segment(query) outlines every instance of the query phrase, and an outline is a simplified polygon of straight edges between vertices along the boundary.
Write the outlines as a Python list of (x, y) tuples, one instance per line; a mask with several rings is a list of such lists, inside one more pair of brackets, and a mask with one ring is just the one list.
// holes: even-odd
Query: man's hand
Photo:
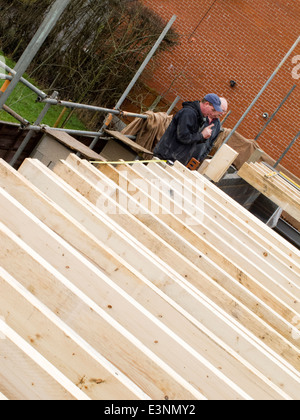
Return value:
[(201, 134), (202, 134), (203, 138), (207, 140), (208, 139), (211, 137), (213, 128), (214, 126), (214, 124), (211, 125), (205, 128)]

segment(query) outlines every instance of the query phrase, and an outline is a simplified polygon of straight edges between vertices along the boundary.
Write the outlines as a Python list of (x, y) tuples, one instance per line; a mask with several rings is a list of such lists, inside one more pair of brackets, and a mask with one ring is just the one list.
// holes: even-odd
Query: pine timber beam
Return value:
[[(244, 299), (240, 297), (243, 296), (245, 291), (240, 284), (240, 277), (238, 282), (235, 282), (215, 265), (204, 255), (199, 260), (199, 252), (195, 250), (195, 257), (191, 245), (185, 242), (179, 252), (171, 254), (169, 249), (169, 258), (165, 257), (166, 245), (162, 250), (162, 244), (159, 244), (158, 238), (153, 236), (146, 244), (144, 240), (147, 232), (143, 233), (143, 227), (132, 219), (129, 213), (124, 217), (119, 217), (119, 212), (115, 215), (111, 215), (112, 218), (129, 231), (139, 231), (144, 243), (147, 247), (157, 251), (164, 261), (181, 273), (183, 277), (191, 279), (190, 281), (198, 287), (200, 287), (199, 282), (194, 283), (194, 279), (198, 277), (202, 274), (202, 279), (201, 286), (205, 279), (211, 282), (211, 279), (218, 279), (217, 282), (224, 287), (239, 300), (240, 300), (250, 307), (251, 297), (247, 292)], [(68, 159), (69, 163), (74, 163), (74, 169), (98, 186), (100, 182), (103, 187), (106, 184), (107, 189), (114, 188), (109, 179), (102, 175), (90, 165), (86, 162), (78, 160), (72, 156)], [(148, 220), (151, 216), (153, 221), (149, 228), (153, 229), (153, 226), (157, 226), (156, 231), (162, 238), (162, 232), (167, 231), (165, 238), (168, 241), (172, 231), (153, 214), (149, 211), (147, 216)], [(182, 256), (186, 249), (186, 256), (192, 262), (198, 261), (197, 265), (203, 271), (198, 273), (190, 271)], [(124, 174), (111, 168), (120, 177), (120, 185), (126, 186), (126, 190), (134, 192), (136, 188), (125, 179), (121, 179)], [(263, 310), (257, 300), (252, 307), (264, 319), (268, 322), (273, 318), (270, 313), (264, 317), (262, 314)], [(139, 203), (135, 201), (135, 207), (141, 211), (135, 215), (139, 219), (139, 214), (146, 215), (148, 210), (143, 207), (139, 207)], [(261, 292), (261, 298), (266, 298), (269, 306), (272, 299), (264, 288)], [(144, 202), (148, 201), (150, 205), (150, 197), (142, 197), (142, 191), (139, 191), (139, 198)], [(177, 235), (172, 242), (172, 246), (176, 246), (181, 239), (181, 237)], [(218, 287), (209, 295), (212, 299), (219, 294)], [(294, 318), (296, 314), (292, 309), (290, 320)], [(279, 311), (278, 302), (273, 304), (277, 311)], [(286, 307), (281, 313), (287, 317)], [(290, 338), (290, 332), (287, 332), (287, 338)], [(230, 306), (229, 301), (224, 307)], [(210, 277), (212, 278), (205, 277), (204, 272)], [(248, 276), (247, 284), (251, 281)], [(133, 198), (128, 195), (127, 200)], [(120, 197), (120, 192), (115, 196)], [(257, 288), (258, 282), (255, 289), (258, 294)], [(109, 168), (105, 166), (107, 172)], [(110, 201), (110, 197), (105, 197)], [(172, 234), (176, 235), (174, 230)], [(229, 283), (236, 283), (236, 288), (234, 284)], [(123, 208), (123, 212), (127, 211)], [(209, 288), (203, 289), (207, 291)]]
[[(52, 203), (41, 194), (24, 178), (5, 163), (1, 166), (0, 160), (1, 180), (5, 182), (6, 190), (10, 192), (20, 202), (26, 204), (26, 208), (37, 215), (40, 219), (45, 219), (49, 227), (65, 239), (66, 239), (66, 232), (72, 231), (73, 245), (97, 264), (101, 261), (101, 268), (104, 269), (102, 264), (105, 257), (105, 248), (101, 246), (101, 252), (95, 254), (95, 249), (100, 246), (95, 239), (91, 241), (88, 237), (88, 231), (84, 232), (84, 228), (79, 230), (79, 224), (76, 229), (76, 222), (71, 220), (67, 213), (63, 212), (54, 202)], [(203, 353), (214, 354), (214, 361), (220, 350), (220, 346), (212, 343), (210, 338), (201, 332), (191, 324), (186, 319), (179, 316), (176, 310), (169, 307), (166, 301), (157, 297), (148, 287), (144, 289), (143, 293), (136, 296), (142, 305), (151, 308), (160, 308), (161, 315), (163, 322), (173, 326), (186, 342), (193, 344), (195, 348), (199, 349), (203, 346)], [(262, 392), (262, 388), (257, 386), (258, 377), (254, 375), (240, 363), (235, 362), (241, 357), (235, 352), (231, 358), (225, 354), (220, 354), (218, 364), (222, 366), (222, 370), (229, 376), (234, 376), (235, 381), (239, 381), (244, 376), (240, 374), (245, 369), (245, 375), (243, 381), (243, 387), (247, 377), (253, 375), (253, 382), (246, 385), (258, 389), (251, 394), (258, 399)], [(129, 276), (119, 264), (123, 262), (118, 260), (118, 265), (113, 265), (105, 270), (120, 286), (131, 283), (131, 294), (133, 289), (140, 289), (140, 281), (136, 279), (133, 273)], [(117, 387), (118, 384), (114, 384), (111, 379), (107, 379), (105, 375), (99, 373), (96, 377), (101, 378), (105, 378), (101, 384), (101, 398), (109, 398), (122, 396)], [(21, 322), (18, 326), (25, 335), (32, 338), (35, 334), (26, 330), (27, 323), (24, 327)], [(103, 388), (107, 382), (114, 387), (114, 393), (106, 395)], [(93, 399), (100, 399), (100, 395), (97, 394), (91, 385), (85, 387), (85, 392), (89, 392), (91, 387), (93, 390)], [(84, 375), (86, 384), (90, 382), (88, 378), (93, 376), (87, 375), (87, 367)], [(44, 320), (41, 325), (50, 331), (50, 328)], [(269, 390), (265, 397), (277, 395)], [(79, 352), (73, 348), (70, 352), (69, 356)], [(61, 343), (58, 348), (65, 349), (66, 344)], [(115, 276), (114, 272), (122, 271), (119, 276)], [(78, 231), (78, 241), (76, 241), (75, 230)], [(52, 332), (50, 337), (57, 338), (57, 335)], [(226, 367), (226, 359), (230, 358), (230, 363)], [(94, 388), (98, 388), (96, 382), (93, 382)], [(19, 302), (17, 306), (21, 310), (22, 306)], [(233, 375), (233, 370), (236, 363), (235, 375)], [(113, 259), (113, 255), (109, 255), (110, 259)], [(111, 261), (107, 257), (107, 264)], [(94, 366), (94, 375), (97, 370)], [(41, 327), (40, 332), (39, 336), (42, 336)], [(143, 301), (138, 297), (144, 297)], [(30, 200), (25, 199), (30, 196)], [(116, 267), (121, 267), (119, 271)], [(196, 342), (195, 337), (199, 337)], [(132, 395), (128, 398), (132, 399)], [(33, 322), (29, 324), (32, 326)]]
[[(158, 250), (160, 257), (174, 267), (178, 273), (189, 279), (198, 276), (188, 270), (187, 266), (181, 260), (183, 256), (217, 282), (224, 287), (232, 294), (240, 298), (240, 293), (236, 294), (229, 286), (228, 279), (224, 272), (228, 274), (240, 284), (244, 285), (258, 297), (263, 300), (271, 307), (286, 318), (287, 312), (280, 310), (278, 303), (288, 299), (280, 289), (276, 289), (274, 283), (270, 283), (269, 290), (261, 286), (261, 282), (257, 281), (243, 270), (238, 268), (229, 260), (215, 248), (212, 248), (210, 244), (194, 232), (188, 227), (183, 225), (181, 221), (171, 214), (168, 223), (173, 219), (178, 222), (176, 230), (179, 231), (181, 225), (184, 229), (180, 235), (168, 226), (167, 224), (160, 220), (160, 214), (166, 213), (166, 209), (162, 206), (150, 196), (140, 190), (139, 193), (139, 198), (144, 201), (148, 201), (150, 206), (159, 210), (157, 214), (146, 213), (145, 208), (140, 207), (141, 211), (134, 216), (176, 250), (179, 254), (170, 254), (167, 261), (165, 254), (157, 242), (157, 238), (153, 237), (147, 243), (141, 229), (141, 237), (144, 243), (149, 249)], [(119, 172), (115, 168), (106, 166), (105, 169), (100, 168), (111, 179), (118, 183), (130, 193), (135, 194), (137, 186), (134, 182), (140, 179), (137, 173), (134, 174), (134, 170), (129, 167)], [(292, 316), (290, 320), (294, 319), (295, 313), (300, 306), (293, 300), (289, 301), (294, 309), (291, 312)], [(128, 226), (129, 215), (123, 224), (124, 228), (132, 229), (132, 225)], [(111, 215), (115, 220), (119, 219), (119, 223), (122, 223), (120, 217)], [(84, 161), (81, 165), (86, 165), (88, 170), (89, 166)], [(132, 180), (130, 180), (130, 171), (132, 171)], [(139, 204), (137, 202), (135, 207), (139, 208)], [(92, 174), (97, 176), (99, 180), (99, 174)], [(199, 250), (204, 251), (199, 255)], [(195, 237), (194, 241), (191, 239)]]
[[(18, 173), (0, 159), (0, 247), (0, 345), (4, 363), (0, 364), (0, 399), (151, 399), (298, 400), (300, 391), (300, 347), (298, 326), (300, 255), (297, 250), (231, 200), (199, 173), (188, 171), (177, 162), (172, 168), (152, 162), (146, 167), (142, 163), (99, 166), (101, 170), (71, 154), (66, 161), (61, 161), (52, 171), (40, 162), (32, 159), (26, 160)], [(266, 179), (265, 168), (256, 164), (256, 171)], [(273, 176), (274, 183), (282, 189), (285, 182)], [(297, 193), (289, 185), (286, 189), (294, 199)]]
[[(106, 173), (115, 182), (125, 187), (129, 194), (136, 195), (137, 190), (139, 190), (138, 196), (141, 200), (148, 201), (151, 206), (151, 210), (156, 209), (156, 215), (155, 220), (151, 221), (155, 215), (150, 213), (150, 217), (143, 209), (134, 216), (145, 224), (154, 232), (161, 237), (180, 253), (190, 260), (194, 264), (213, 278), (222, 279), (221, 274), (214, 271), (209, 270), (213, 261), (215, 265), (223, 269), (240, 283), (245, 285), (252, 290), (251, 286), (253, 278), (240, 266), (235, 265), (232, 261), (224, 256), (217, 248), (212, 246), (203, 236), (198, 234), (190, 227), (186, 225), (173, 214), (162, 204), (156, 200), (160, 193), (159, 190), (151, 195), (148, 194), (151, 185), (130, 166), (126, 165), (118, 165), (117, 170), (112, 167), (105, 165), (100, 168), (102, 172)], [(268, 288), (283, 300), (296, 310), (299, 310), (299, 303), (296, 298), (285, 291), (279, 286), (277, 287), (273, 280), (269, 281)], [(182, 266), (179, 261), (177, 266), (177, 258), (173, 258), (173, 265), (179, 273)], [(187, 278), (194, 277), (187, 272), (184, 274)], [(145, 188), (145, 192), (140, 189), (143, 184)], [(191, 247), (198, 248), (192, 252)], [(127, 180), (121, 177), (126, 174)], [(199, 251), (201, 251), (201, 255), (199, 259)], [(146, 181), (149, 185), (145, 185)], [(262, 283), (260, 278), (259, 283)], [(265, 295), (265, 290), (262, 295)]]
[[(7, 274), (0, 278), (0, 300), (1, 308), (0, 315), (12, 329), (16, 332), (76, 385), (83, 389), (87, 396), (95, 400), (108, 399), (147, 399), (146, 394), (130, 391), (130, 387), (134, 389), (128, 379), (121, 383), (124, 379), (122, 374), (114, 367), (110, 366), (108, 362), (77, 335), (52, 312), (47, 309), (44, 305), (12, 277)], [(9, 235), (12, 239), (13, 234), (2, 226), (0, 233), (1, 245), (14, 242), (9, 240)], [(30, 322), (26, 321), (30, 318)]]
[[(197, 208), (193, 202), (186, 197), (183, 203), (178, 194), (179, 200), (175, 201), (170, 195), (169, 190), (169, 184), (162, 180), (158, 180), (165, 187), (161, 191), (165, 205), (174, 202), (179, 208), (177, 217), (181, 219), (184, 223), (188, 223), (194, 231), (201, 235), (204, 235), (206, 239), (223, 253), (237, 265), (243, 265), (247, 272), (257, 278), (263, 279), (268, 277), (289, 292), (299, 300), (300, 292), (298, 286), (288, 279), (284, 277), (280, 271), (273, 267), (261, 256), (256, 256), (254, 252), (250, 249), (240, 239), (235, 237), (230, 231), (219, 224), (212, 217), (208, 215), (201, 209)], [(151, 170), (144, 166), (136, 164), (132, 166), (154, 185), (157, 181), (157, 177)]]
[(235, 214), (251, 227), (252, 227), (264, 236), (270, 242), (277, 245), (281, 251), (286, 253), (287, 257), (293, 262), (293, 261), (297, 262), (298, 266), (300, 265), (300, 255), (298, 250), (292, 245), (268, 227), (261, 221), (244, 208), (236, 203), (234, 200), (212, 183), (207, 180), (197, 172), (191, 172), (178, 161), (174, 163), (174, 168), (181, 173), (187, 178), (193, 182), (197, 179), (201, 178), (203, 181), (207, 192), (228, 208), (228, 210)]
[[(5, 259), (3, 256), (2, 264), (9, 265), (12, 273), (27, 287), (33, 288), (39, 299), (53, 311), (59, 314), (60, 318), (76, 331), (99, 352), (145, 389), (163, 386), (175, 400), (181, 395), (191, 398), (204, 398), (197, 386), (192, 384), (207, 377), (208, 385), (211, 381), (211, 391), (218, 389), (221, 397), (226, 382), (224, 398), (244, 399), (246, 395), (240, 392), (222, 373), (212, 372), (210, 366), (201, 359), (197, 361), (197, 356), (189, 354), (187, 345), (182, 347), (168, 332), (168, 328), (156, 328), (147, 315), (147, 311), (143, 311), (124, 293), (118, 292), (118, 288), (103, 274), (36, 219), (2, 191), (1, 200), (7, 216), (1, 218), (8, 225), (15, 230), (22, 239), (14, 238), (14, 243), (18, 241), (19, 251), (12, 253), (6, 245)], [(159, 357), (169, 353), (170, 348), (174, 348), (174, 357), (177, 363), (175, 371)], [(19, 258), (18, 264), (25, 268), (22, 272), (18, 271), (17, 263), (14, 267), (9, 258), (17, 254)], [(192, 368), (186, 364), (186, 358), (189, 358)], [(178, 354), (183, 354), (179, 367)], [(155, 345), (154, 340), (160, 340), (161, 345)], [(183, 377), (177, 372), (182, 370)], [(141, 376), (141, 371), (146, 373)], [(183, 378), (188, 377), (188, 382)], [(149, 340), (153, 341), (151, 346)]]
[(248, 225), (239, 223), (239, 221), (235, 216), (230, 214), (225, 207), (220, 206), (218, 202), (210, 199), (209, 195), (205, 193), (204, 185), (199, 182), (194, 184), (195, 188), (197, 188), (197, 192), (193, 191), (192, 184), (185, 180), (181, 181), (176, 175), (176, 173), (168, 173), (159, 165), (152, 163), (147, 166), (153, 173), (157, 175), (158, 179), (162, 179), (175, 188), (180, 193), (183, 189), (186, 195), (191, 198), (191, 201), (200, 205), (205, 213), (213, 218), (214, 221), (232, 233), (235, 237), (240, 239), (244, 245), (272, 266), (277, 268), (281, 272), (283, 276), (300, 285), (300, 271), (296, 272), (291, 269), (290, 265), (283, 263), (282, 259), (273, 254), (271, 250), (268, 250), (257, 241), (257, 238), (252, 238), (249, 232)]
[[(59, 186), (53, 184), (53, 188), (54, 189), (50, 188), (50, 182), (49, 184), (50, 179), (46, 182), (46, 177), (43, 182), (41, 178), (40, 180), (40, 185), (42, 186), (44, 185), (46, 191), (49, 196), (49, 191), (52, 190), (53, 192), (53, 198), (55, 194), (56, 196), (56, 201), (57, 199)], [(214, 314), (215, 310), (214, 310), (209, 314), (211, 315), (203, 315), (203, 319), (208, 320), (212, 322), (216, 315)], [(67, 200), (68, 202), (67, 194), (68, 196), (68, 190), (70, 195), (70, 189), (69, 191), (66, 187), (64, 194), (62, 194), (62, 203), (64, 206)], [(39, 174), (37, 173), (33, 173), (32, 171), (32, 176), (33, 180), (35, 183), (39, 183)], [(74, 206), (77, 206), (77, 211), (79, 207), (79, 198), (74, 190), (74, 197), (76, 194), (76, 198), (74, 198)], [(99, 209), (95, 208), (97, 207), (93, 207), (91, 208), (92, 212), (89, 217), (94, 217), (95, 213), (99, 212), (100, 214)], [(99, 218), (97, 223), (96, 223), (92, 229), (93, 233), (97, 228), (98, 224), (102, 223), (102, 218), (101, 219)], [(48, 170), (44, 166), (43, 171), (51, 173), (51, 177), (54, 177), (54, 174), (53, 174)], [(195, 306), (195, 311), (197, 307), (197, 312), (199, 311), (200, 303), (199, 299), (198, 302), (197, 306)], [(230, 333), (229, 335), (228, 331), (224, 336), (228, 341)], [(238, 341), (240, 347), (240, 344), (243, 339), (241, 336)], [(232, 340), (232, 344), (237, 343), (236, 338)], [(115, 228), (112, 225), (110, 229), (114, 231)], [(188, 304), (187, 308), (191, 309), (190, 304)], [(224, 328), (224, 324), (222, 328), (222, 334), (223, 332)], [(135, 254), (135, 260), (137, 260), (136, 253)], [(221, 331), (220, 329), (216, 329), (216, 331)], [(87, 219), (86, 215), (83, 219)], [(180, 297), (182, 297), (182, 293), (181, 291)], [(70, 206), (68, 210), (71, 210)], [(113, 232), (111, 232), (111, 235), (113, 235)], [(42, 167), (44, 165), (41, 165), (41, 169)], [(104, 213), (103, 217), (105, 217)], [(87, 205), (83, 206), (86, 207)], [(78, 210), (77, 213), (79, 213)], [(51, 192), (50, 195), (52, 194)], [(144, 264), (143, 262), (142, 265)], [(50, 174), (49, 177), (50, 178)]]
[[(259, 243), (264, 249), (263, 256), (266, 257), (269, 253), (273, 254), (283, 263), (288, 267), (300, 275), (300, 264), (295, 260), (294, 262), (291, 257), (289, 247), (283, 248), (284, 244), (281, 245), (281, 238), (275, 237), (270, 240), (269, 235), (269, 231), (273, 232), (266, 225), (260, 226), (261, 225), (254, 226), (241, 211), (242, 207), (237, 205), (237, 203), (229, 203), (228, 201), (222, 200), (220, 194), (209, 186), (214, 186), (204, 178), (200, 178), (203, 183), (203, 187), (200, 189), (197, 188), (197, 176), (195, 176), (189, 171), (190, 175), (174, 166), (173, 167), (166, 165), (165, 170), (175, 178), (179, 179), (182, 183), (187, 182), (194, 194), (204, 194), (207, 201), (211, 203), (212, 207), (217, 209), (231, 221), (234, 223), (248, 235)], [(233, 212), (229, 204), (235, 204), (235, 208)]]
[[(6, 336), (0, 340), (0, 375), (1, 381), (0, 389), (9, 399), (31, 399), (58, 400), (62, 399), (67, 400), (90, 400), (84, 392), (83, 392), (70, 381), (57, 369), (10, 327), (2, 318), (0, 321), (0, 332), (2, 337)], [(8, 273), (1, 268), (0, 279), (8, 279)]]
[[(97, 203), (99, 199), (99, 191), (97, 194), (97, 188), (93, 187), (93, 186), (86, 178), (82, 177), (78, 171), (71, 167), (65, 162), (61, 162), (54, 169), (56, 173), (71, 185), (76, 185), (80, 192), (84, 195), (88, 196), (89, 200), (92, 200), (92, 202)], [(295, 347), (296, 343), (288, 343), (285, 346), (282, 341), (279, 337), (275, 338), (274, 333), (267, 333), (263, 335), (265, 340), (267, 336), (271, 337), (270, 344), (273, 348), (277, 348), (277, 350), (283, 346), (289, 348), (292, 353), (295, 351), (298, 352)], [(286, 335), (286, 339), (291, 339), (292, 326), (290, 324), (289, 331)], [(248, 328), (253, 329), (254, 321), (252, 317), (252, 322), (248, 323)], [(296, 362), (294, 358), (288, 359), (294, 363), (298, 364), (298, 356), (296, 356)], [(244, 318), (244, 320), (249, 319), (250, 314)], [(279, 341), (281, 343), (279, 346)], [(289, 353), (289, 350), (286, 351)]]
[(267, 172), (261, 172), (259, 167), (252, 164), (250, 165), (245, 163), (238, 173), (238, 175), (268, 198), (275, 203), (298, 221), (300, 221), (300, 194), (295, 188), (292, 192), (289, 184), (282, 180), (279, 181), (275, 178), (268, 178), (266, 173), (271, 171), (266, 168)]

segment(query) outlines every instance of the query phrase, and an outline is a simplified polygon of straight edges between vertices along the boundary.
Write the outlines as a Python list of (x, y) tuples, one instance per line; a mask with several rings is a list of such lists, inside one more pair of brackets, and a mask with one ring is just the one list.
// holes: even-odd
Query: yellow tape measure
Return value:
[(300, 185), (299, 185), (294, 181), (284, 174), (285, 173), (280, 172), (281, 177), (282, 176), (287, 180), (294, 185), (299, 189), (300, 189)]
[(266, 176), (264, 177), (269, 179), (277, 176), (280, 174), (277, 172), (273, 172), (275, 171), (271, 172), (270, 173), (265, 175)]
[(113, 162), (99, 161), (90, 161), (90, 163), (95, 164), (104, 164), (115, 165), (130, 164), (143, 163), (141, 164), (150, 163), (167, 163), (167, 160), (148, 160), (142, 161), (136, 160), (138, 161), (117, 161)]

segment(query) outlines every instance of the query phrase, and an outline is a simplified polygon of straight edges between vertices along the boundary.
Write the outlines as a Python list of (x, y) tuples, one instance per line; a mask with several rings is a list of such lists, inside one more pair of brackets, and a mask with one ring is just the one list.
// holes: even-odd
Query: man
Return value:
[[(213, 148), (217, 138), (221, 131), (221, 123), (219, 118), (212, 119), (211, 116), (207, 118), (206, 126), (212, 126), (212, 133), (210, 137), (204, 143), (197, 145), (195, 152), (192, 157), (193, 157), (200, 162), (204, 161), (210, 153)], [(228, 110), (228, 101), (224, 98), (220, 98), (221, 102), (222, 113), (220, 117), (224, 116)]]
[(223, 113), (221, 106), (221, 101), (218, 95), (214, 94), (207, 94), (202, 102), (197, 101), (193, 102), (187, 102), (183, 103), (183, 109), (176, 114), (166, 132), (154, 150), (154, 156), (164, 160), (176, 161), (180, 161), (183, 165), (187, 165), (195, 153), (198, 145), (206, 142), (212, 135), (214, 124), (207, 126), (206, 116), (213, 120), (220, 117)]

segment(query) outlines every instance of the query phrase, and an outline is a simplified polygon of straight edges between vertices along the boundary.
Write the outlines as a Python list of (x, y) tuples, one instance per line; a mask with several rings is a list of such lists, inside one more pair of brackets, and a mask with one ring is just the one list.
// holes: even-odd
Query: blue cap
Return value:
[(221, 107), (221, 101), (218, 95), (214, 94), (207, 94), (204, 99), (209, 102), (213, 105), (215, 110), (218, 112), (223, 112), (223, 109)]

